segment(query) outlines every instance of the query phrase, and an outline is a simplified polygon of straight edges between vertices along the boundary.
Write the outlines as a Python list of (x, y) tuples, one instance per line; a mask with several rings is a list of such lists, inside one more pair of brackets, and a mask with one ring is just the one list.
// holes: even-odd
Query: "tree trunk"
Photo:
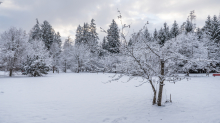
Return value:
[(152, 87), (152, 89), (154, 93), (152, 105), (156, 104), (156, 90), (154, 86), (152, 81), (151, 80), (149, 81)]
[(55, 67), (53, 65), (53, 74), (54, 72)]
[(13, 69), (10, 69), (9, 72), (9, 76), (12, 77), (12, 75)]
[(161, 60), (161, 71), (160, 84), (159, 82), (160, 86), (159, 87), (158, 100), (157, 102), (158, 106), (161, 106), (162, 99), (162, 95), (164, 82), (164, 60)]

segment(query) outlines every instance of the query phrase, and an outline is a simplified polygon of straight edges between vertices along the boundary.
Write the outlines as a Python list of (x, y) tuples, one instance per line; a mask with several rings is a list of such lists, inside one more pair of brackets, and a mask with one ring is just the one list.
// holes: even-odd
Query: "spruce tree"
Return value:
[(77, 28), (75, 38), (75, 44), (81, 44), (83, 39), (82, 36), (83, 38), (83, 28), (79, 25)]
[(169, 30), (169, 26), (168, 28), (166, 21), (164, 24), (164, 29), (165, 37), (165, 41), (169, 40), (171, 37), (170, 31)]
[(150, 41), (151, 39), (150, 33), (149, 32), (147, 27), (144, 31), (144, 36), (147, 41)]
[(153, 37), (154, 41), (158, 41), (158, 33), (155, 27), (155, 30), (153, 34)]
[(176, 22), (175, 20), (174, 22), (171, 29), (170, 33), (172, 38), (176, 38), (177, 36), (178, 34), (179, 36), (179, 28), (177, 23)]
[(159, 30), (158, 39), (158, 43), (162, 46), (163, 46), (166, 40), (166, 35), (163, 29), (162, 28)]
[(45, 20), (41, 26), (42, 38), (42, 40), (45, 44), (45, 48), (46, 46), (47, 50), (50, 50), (50, 48), (53, 42), (54, 38), (55, 31), (54, 30), (51, 25), (50, 25), (48, 21)]
[(29, 38), (30, 42), (32, 40), (41, 40), (42, 39), (42, 35), (40, 27), (38, 20), (39, 19), (36, 19), (36, 22), (35, 26), (31, 29), (30, 36), (30, 40)]
[(93, 22), (96, 20), (92, 19), (91, 22), (90, 26), (90, 30), (91, 36), (90, 34), (91, 38), (90, 37), (91, 41), (91, 44), (94, 45), (98, 45), (98, 39), (99, 41), (98, 33), (96, 31), (96, 24)]
[(212, 17), (208, 16), (206, 21), (205, 22), (205, 27), (204, 25), (203, 29), (207, 35), (212, 35), (210, 33), (211, 29), (212, 21), (211, 23), (211, 18)]
[(119, 31), (118, 26), (114, 20), (114, 18), (110, 26), (108, 27), (110, 27), (107, 31), (107, 35), (108, 47), (108, 51), (112, 53), (118, 53), (121, 51), (119, 50), (121, 43), (120, 45), (119, 35)]
[(104, 37), (103, 40), (102, 45), (102, 49), (108, 50), (106, 49), (108, 49), (107, 40), (106, 42), (106, 37)]
[(36, 77), (37, 76), (42, 76), (44, 74), (48, 74), (49, 69), (49, 65), (48, 67), (47, 64), (44, 62), (45, 61), (37, 56), (31, 57), (27, 56), (26, 62), (24, 62), (22, 68), (21, 68), (23, 76), (24, 75), (28, 75)]
[(211, 27), (210, 32), (211, 40), (212, 40), (217, 43), (220, 41), (220, 23), (216, 15), (214, 15), (211, 21)]
[(193, 30), (193, 24), (188, 20), (190, 19), (187, 19), (185, 27), (186, 34), (192, 32)]

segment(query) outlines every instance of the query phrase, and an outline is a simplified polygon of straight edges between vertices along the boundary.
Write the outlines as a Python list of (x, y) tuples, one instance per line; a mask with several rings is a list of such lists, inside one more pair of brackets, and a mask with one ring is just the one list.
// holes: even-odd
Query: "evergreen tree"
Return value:
[(42, 59), (37, 56), (32, 57), (34, 58), (27, 56), (27, 59), (25, 63), (24, 61), (22, 68), (21, 68), (23, 76), (24, 75), (28, 75), (36, 77), (37, 76), (42, 76), (44, 74), (48, 74), (47, 72), (49, 71), (49, 67), (46, 64), (43, 59)]
[(158, 33), (156, 29), (155, 30), (153, 34), (154, 41), (158, 41)]
[(179, 28), (177, 23), (176, 22), (175, 20), (174, 22), (171, 29), (170, 33), (172, 38), (176, 38), (179, 34)]
[(189, 33), (193, 31), (193, 25), (189, 20), (188, 18), (186, 22), (185, 29), (186, 33)]
[(84, 23), (83, 30), (83, 34), (81, 35), (83, 35), (82, 39), (82, 43), (87, 44), (89, 44), (89, 42), (91, 34), (89, 30), (91, 30), (88, 28), (90, 28), (88, 23)]
[(37, 22), (33, 28), (32, 29), (30, 33), (30, 40), (29, 38), (30, 42), (32, 40), (41, 40), (42, 39), (42, 35), (40, 27), (38, 20), (37, 18), (36, 21)]
[(99, 41), (98, 33), (96, 31), (96, 24), (93, 22), (96, 20), (92, 19), (91, 22), (90, 27), (91, 39), (90, 37), (91, 43), (91, 44), (96, 46), (97, 44), (98, 46), (98, 39)]
[(150, 33), (149, 32), (147, 27), (144, 31), (144, 36), (147, 41), (150, 41), (151, 39)]
[(203, 33), (201, 29), (199, 28), (198, 28), (196, 33), (198, 37), (199, 42), (203, 37)]
[(119, 50), (121, 43), (120, 45), (119, 34), (119, 30), (117, 25), (115, 21), (114, 22), (114, 18), (113, 20), (110, 26), (109, 25), (110, 29), (107, 30), (107, 35), (108, 47), (108, 51), (112, 53), (118, 53), (121, 51)]
[(166, 21), (164, 24), (164, 29), (165, 37), (165, 41), (169, 40), (171, 37), (170, 31), (169, 30), (169, 26), (168, 28)]
[(161, 28), (158, 35), (158, 43), (162, 46), (163, 46), (166, 40), (166, 35), (163, 29)]
[(206, 21), (205, 22), (205, 27), (204, 25), (203, 29), (207, 35), (210, 35), (211, 28), (212, 22), (211, 23), (211, 18), (212, 17), (208, 16)]
[(102, 49), (103, 49), (107, 50), (108, 48), (106, 40), (106, 36), (105, 38), (104, 36), (102, 44)]
[(83, 39), (82, 36), (83, 38), (83, 28), (79, 25), (77, 28), (75, 38), (76, 36), (75, 40), (75, 44), (81, 44)]
[(54, 38), (55, 31), (54, 30), (50, 24), (49, 23), (49, 22), (45, 20), (41, 26), (42, 36), (42, 40), (45, 44), (45, 48), (46, 46), (47, 50), (50, 50), (50, 48), (53, 42)]
[(212, 40), (217, 43), (220, 42), (220, 23), (216, 15), (214, 15), (211, 21), (211, 28), (209, 32), (210, 32), (209, 35), (211, 36), (211, 40)]
[(55, 33), (53, 42), (54, 44), (54, 42), (58, 44), (59, 48), (61, 49), (62, 42), (61, 37), (59, 32), (58, 32), (56, 33)]

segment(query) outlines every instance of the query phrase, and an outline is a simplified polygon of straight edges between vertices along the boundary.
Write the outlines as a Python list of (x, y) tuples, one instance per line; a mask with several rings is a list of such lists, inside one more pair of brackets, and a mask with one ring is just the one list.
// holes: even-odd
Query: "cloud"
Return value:
[(94, 18), (97, 26), (97, 30), (99, 34), (101, 41), (105, 33), (101, 33), (99, 27), (101, 27), (107, 30), (109, 26), (114, 18), (119, 25), (120, 23), (117, 18), (118, 14), (116, 9), (119, 8), (122, 14), (124, 23), (131, 24), (132, 22), (132, 27), (129, 31), (130, 34), (134, 31), (138, 31), (148, 20), (149, 22), (148, 28), (152, 33), (155, 27), (158, 31), (162, 27), (164, 22), (167, 22), (170, 27), (175, 19), (180, 26), (186, 19), (190, 11), (195, 10), (197, 18), (196, 22), (199, 27), (202, 27), (208, 15), (218, 15), (220, 11), (220, 0), (186, 0), (182, 1), (172, 0), (135, 0), (137, 1), (129, 0), (64, 0), (9, 0), (3, 0), (3, 2), (0, 6), (0, 32), (2, 32), (13, 26), (27, 30), (27, 32), (33, 27), (36, 22), (35, 18), (38, 18), (41, 24), (45, 20), (49, 21), (55, 30), (60, 32), (63, 39), (70, 35), (74, 39), (76, 27), (80, 24), (81, 26), (85, 22), (90, 23), (91, 19)]

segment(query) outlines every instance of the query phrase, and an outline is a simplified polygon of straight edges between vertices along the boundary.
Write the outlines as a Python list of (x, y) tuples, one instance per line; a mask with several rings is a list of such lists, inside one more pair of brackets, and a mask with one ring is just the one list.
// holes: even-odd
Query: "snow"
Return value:
[(170, 92), (172, 95), (172, 103), (164, 103), (162, 107), (155, 106), (151, 105), (152, 101), (152, 89), (148, 83), (136, 88), (140, 83), (138, 78), (126, 83), (127, 77), (117, 82), (106, 83), (113, 74), (91, 73), (68, 73), (52, 74), (42, 77), (30, 77), (18, 75), (11, 78), (6, 76), (3, 72), (0, 72), (0, 123), (145, 123), (149, 122), (158, 123), (218, 123), (220, 122), (220, 98), (218, 95), (220, 92), (220, 77), (206, 77), (205, 74), (196, 74), (191, 76), (189, 81), (185, 80), (173, 84), (169, 83), (165, 83), (163, 97), (163, 102), (169, 98)]

